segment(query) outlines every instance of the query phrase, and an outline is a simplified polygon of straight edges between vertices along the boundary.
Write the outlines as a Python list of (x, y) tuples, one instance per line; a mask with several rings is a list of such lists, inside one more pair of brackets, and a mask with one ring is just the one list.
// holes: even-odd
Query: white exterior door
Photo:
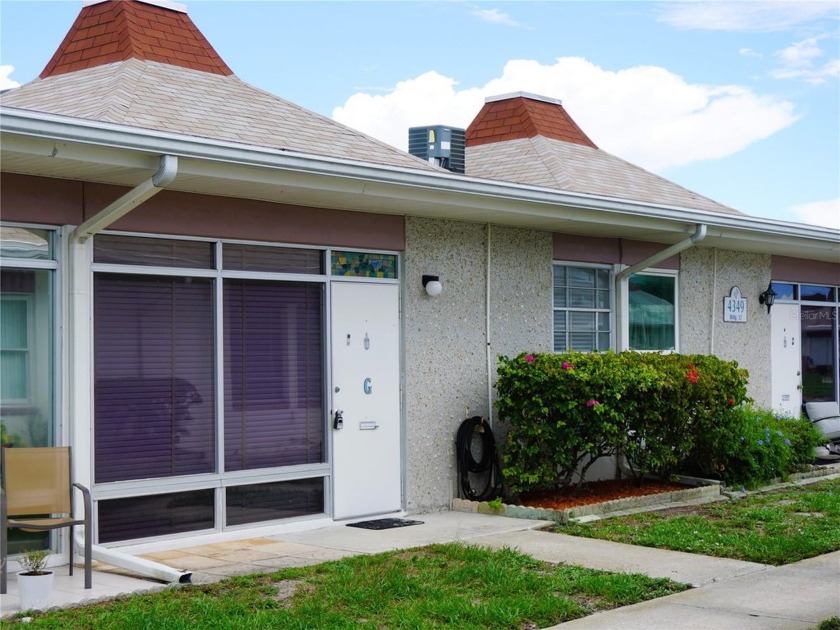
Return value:
[[(399, 511), (402, 506), (401, 491), (400, 355), (399, 288), (396, 284), (350, 282), (332, 282), (331, 287), (331, 308), (332, 392), (331, 417), (333, 456), (333, 518), (340, 519)], [(336, 414), (340, 412), (340, 424), (336, 426)]]
[(776, 304), (771, 309), (771, 395), (773, 409), (798, 417), (801, 412), (802, 397), (801, 388), (801, 335), (800, 306), (796, 304)]

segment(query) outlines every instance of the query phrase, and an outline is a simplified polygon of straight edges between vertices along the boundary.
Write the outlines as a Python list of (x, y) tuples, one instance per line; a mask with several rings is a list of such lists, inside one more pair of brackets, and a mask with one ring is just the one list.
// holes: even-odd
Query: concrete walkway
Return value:
[(694, 630), (775, 630), (814, 629), (822, 621), (840, 615), (840, 551), (780, 567), (769, 567), (754, 573), (739, 576), (659, 599), (600, 613), (555, 626), (554, 629), (580, 628), (593, 629), (640, 629), (648, 630), (680, 628)]
[[(512, 547), (543, 561), (584, 566), (607, 571), (641, 573), (655, 577), (665, 577), (697, 587), (674, 595), (585, 617), (553, 628), (698, 630), (751, 629), (811, 629), (827, 618), (840, 615), (840, 551), (781, 567), (636, 546), (538, 531), (542, 524), (537, 521), (520, 521), (505, 528), (505, 521), (517, 520), (487, 515), (444, 513), (415, 518), (427, 521), (425, 525), (377, 532), (344, 527), (298, 533), (284, 538), (302, 544), (353, 553), (375, 553), (391, 549), (458, 540), (495, 548)], [(488, 519), (483, 525), (468, 517)], [(503, 526), (507, 531), (492, 531)]]
[[(191, 539), (192, 546), (184, 539), (178, 548), (142, 553), (143, 557), (193, 572), (193, 583), (213, 582), (231, 575), (272, 571), (283, 567), (307, 565), (348, 556), (457, 541), (497, 548), (509, 546), (542, 560), (621, 572), (638, 572), (692, 584), (697, 588), (675, 595), (598, 614), (554, 627), (559, 628), (679, 628), (684, 630), (739, 628), (785, 629), (814, 628), (821, 620), (840, 615), (840, 552), (777, 568), (760, 564), (665, 551), (539, 531), (547, 522), (471, 513), (447, 512), (407, 517), (424, 524), (378, 531), (333, 524), (319, 529), (274, 534), (243, 540)], [(127, 572), (99, 564), (94, 574), (94, 591), (84, 591), (81, 571), (71, 578), (66, 575), (66, 567), (57, 571), (53, 605), (63, 606), (115, 595), (119, 592), (139, 592), (164, 588), (157, 582), (129, 578)], [(8, 594), (2, 597), (2, 615), (17, 613), (17, 583), (11, 574)]]

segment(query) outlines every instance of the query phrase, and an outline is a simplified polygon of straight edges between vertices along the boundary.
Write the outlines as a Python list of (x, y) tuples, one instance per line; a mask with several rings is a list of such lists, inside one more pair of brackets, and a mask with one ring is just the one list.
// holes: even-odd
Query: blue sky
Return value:
[[(524, 91), (561, 99), (565, 108), (600, 148), (750, 215), (840, 227), (840, 4), (835, 0), (668, 2), (447, 2), (324, 2), (199, 0), (185, 3), (191, 18), (240, 79), (405, 149), (409, 125), (444, 124), (466, 127), (481, 107), (485, 96)], [(55, 2), (0, 0), (0, 88), (30, 81), (40, 73), (81, 9), (81, 0)]]

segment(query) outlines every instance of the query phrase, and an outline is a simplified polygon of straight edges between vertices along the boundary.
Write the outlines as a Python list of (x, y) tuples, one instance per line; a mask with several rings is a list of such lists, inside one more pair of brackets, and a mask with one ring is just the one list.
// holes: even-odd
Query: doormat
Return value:
[(381, 519), (371, 520), (347, 524), (347, 526), (365, 529), (376, 530), (382, 530), (394, 528), (403, 527), (414, 525), (423, 524), (423, 521), (412, 520), (396, 518), (385, 518)]

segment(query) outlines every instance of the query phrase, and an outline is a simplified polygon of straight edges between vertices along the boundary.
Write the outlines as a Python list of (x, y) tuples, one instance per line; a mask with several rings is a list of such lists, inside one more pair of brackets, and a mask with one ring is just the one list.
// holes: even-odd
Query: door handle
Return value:
[(343, 410), (335, 410), (334, 415), (333, 426), (334, 430), (339, 430), (343, 428)]

